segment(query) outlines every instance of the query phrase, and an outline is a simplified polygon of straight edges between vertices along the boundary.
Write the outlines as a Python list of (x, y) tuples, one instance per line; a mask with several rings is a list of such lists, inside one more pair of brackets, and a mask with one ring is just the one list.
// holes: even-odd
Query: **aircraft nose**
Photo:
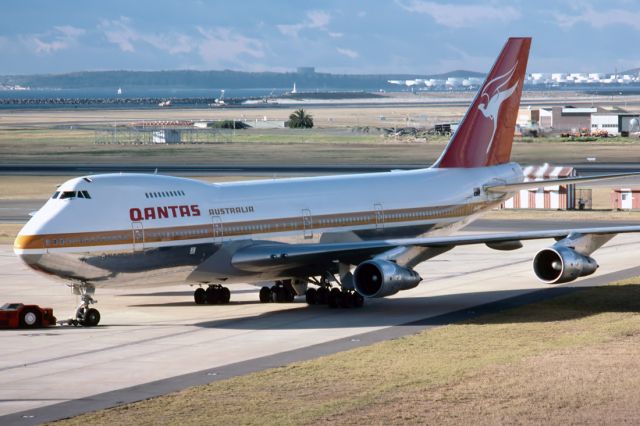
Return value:
[(42, 264), (43, 256), (45, 253), (43, 243), (38, 236), (30, 235), (19, 235), (14, 242), (14, 252), (26, 265), (35, 270), (40, 271), (45, 271)]

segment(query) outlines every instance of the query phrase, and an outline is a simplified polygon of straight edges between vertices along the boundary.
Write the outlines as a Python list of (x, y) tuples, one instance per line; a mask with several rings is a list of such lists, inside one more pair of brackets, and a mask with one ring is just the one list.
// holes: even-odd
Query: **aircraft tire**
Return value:
[(287, 303), (293, 303), (295, 299), (295, 294), (293, 290), (294, 289), (284, 288), (283, 289), (284, 297), (284, 301)]
[(328, 303), (330, 308), (337, 308), (342, 305), (341, 304), (342, 298), (342, 293), (339, 289), (335, 288), (334, 288), (329, 292)]
[(316, 294), (316, 304), (325, 305), (323, 304), (328, 304), (329, 295), (329, 291), (327, 287), (321, 287), (317, 289)]
[(274, 297), (274, 301), (278, 303), (283, 303), (287, 300), (287, 296), (286, 291), (284, 287), (278, 286), (276, 288), (275, 286)]
[(345, 308), (354, 308), (355, 306), (354, 295), (350, 292), (342, 292), (341, 297), (340, 303), (340, 307)]
[(222, 287), (220, 290), (220, 296), (221, 303), (226, 304), (227, 304), (230, 302), (230, 298), (231, 294), (229, 289), (226, 287)]
[(317, 292), (315, 288), (309, 288), (306, 293), (305, 295), (306, 303), (309, 305), (315, 305), (317, 302)]
[(194, 292), (194, 300), (196, 304), (201, 305), (206, 303), (207, 299), (207, 295), (205, 289), (201, 288), (197, 288)]
[(81, 324), (82, 325), (86, 327), (93, 327), (97, 326), (100, 321), (100, 314), (98, 310), (93, 308), (90, 308), (85, 311)]
[(206, 289), (206, 295), (207, 303), (210, 304), (215, 304), (219, 303), (220, 299), (220, 295), (218, 289), (218, 288), (211, 286)]
[(364, 305), (364, 297), (358, 293), (356, 292), (353, 293), (354, 307), (357, 308), (362, 308)]
[(272, 298), (272, 293), (270, 288), (265, 286), (260, 289), (259, 298), (260, 302), (263, 303), (267, 303), (271, 302)]

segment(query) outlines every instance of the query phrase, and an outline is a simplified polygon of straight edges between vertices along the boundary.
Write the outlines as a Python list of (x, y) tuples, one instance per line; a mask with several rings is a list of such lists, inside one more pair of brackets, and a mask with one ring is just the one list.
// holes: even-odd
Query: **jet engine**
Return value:
[(533, 268), (536, 275), (541, 281), (550, 284), (564, 283), (572, 281), (580, 277), (587, 276), (593, 274), (599, 266), (593, 258), (583, 255), (568, 247), (564, 246), (554, 246), (542, 250), (538, 252), (533, 261)]
[(385, 297), (396, 293), (401, 290), (406, 290), (416, 287), (422, 280), (418, 273), (411, 269), (402, 267), (390, 261), (379, 259), (373, 259), (361, 263), (354, 272), (353, 277), (354, 285), (357, 292), (363, 296), (371, 298)]

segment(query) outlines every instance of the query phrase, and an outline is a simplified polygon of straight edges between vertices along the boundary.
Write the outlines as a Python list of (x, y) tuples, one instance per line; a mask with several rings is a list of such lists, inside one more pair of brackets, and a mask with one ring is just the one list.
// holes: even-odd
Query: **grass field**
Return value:
[(636, 424), (640, 419), (640, 394), (636, 391), (640, 378), (640, 278), (608, 286), (586, 289), (573, 294), (378, 344), (194, 388), (148, 400), (81, 416), (58, 423), (63, 425), (108, 424), (274, 424), (453, 424)]
[[(466, 106), (437, 106), (411, 107), (381, 105), (367, 108), (318, 107), (310, 110), (316, 120), (316, 128), (309, 130), (287, 129), (260, 129), (238, 130), (231, 136), (222, 138), (215, 142), (195, 145), (112, 145), (96, 144), (96, 132), (85, 128), (111, 128), (115, 122), (121, 125), (134, 121), (155, 120), (217, 120), (234, 119), (261, 120), (265, 117), (271, 120), (285, 120), (290, 112), (287, 108), (257, 109), (246, 108), (230, 109), (111, 110), (39, 110), (9, 111), (0, 117), (0, 163), (24, 164), (31, 163), (87, 165), (124, 162), (157, 166), (165, 164), (368, 164), (431, 164), (440, 154), (449, 138), (441, 136), (415, 139), (410, 137), (384, 137), (374, 130), (371, 134), (359, 130), (366, 128), (428, 127), (437, 122), (457, 121), (464, 113)], [(634, 138), (617, 138), (588, 142), (568, 142), (556, 137), (543, 138), (515, 138), (512, 160), (525, 164), (539, 164), (546, 161), (571, 163), (584, 162), (589, 157), (595, 157), (598, 162), (632, 162), (640, 158), (640, 142)]]
[[(35, 130), (9, 131), (1, 130), (0, 135), (0, 164), (110, 164), (123, 162), (156, 166), (166, 164), (343, 164), (431, 164), (441, 153), (447, 142), (446, 137), (434, 137), (424, 140), (385, 138), (378, 135), (369, 135), (315, 131), (293, 131), (287, 134), (269, 132), (237, 131), (231, 142), (218, 142), (202, 144), (160, 145), (108, 145), (94, 144), (94, 134), (85, 130)], [(551, 160), (554, 164), (583, 162), (593, 156), (599, 162), (635, 162), (640, 156), (640, 143), (634, 143), (635, 139), (598, 141), (594, 142), (564, 142), (557, 138), (518, 141), (514, 143), (512, 159), (523, 164), (538, 164)]]

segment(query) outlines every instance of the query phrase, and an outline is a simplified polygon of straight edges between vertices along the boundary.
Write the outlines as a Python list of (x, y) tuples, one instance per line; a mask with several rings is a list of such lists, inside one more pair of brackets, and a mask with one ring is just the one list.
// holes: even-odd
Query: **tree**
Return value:
[(293, 128), (312, 128), (314, 124), (312, 116), (304, 111), (304, 109), (300, 109), (295, 111), (289, 116), (288, 127)]

